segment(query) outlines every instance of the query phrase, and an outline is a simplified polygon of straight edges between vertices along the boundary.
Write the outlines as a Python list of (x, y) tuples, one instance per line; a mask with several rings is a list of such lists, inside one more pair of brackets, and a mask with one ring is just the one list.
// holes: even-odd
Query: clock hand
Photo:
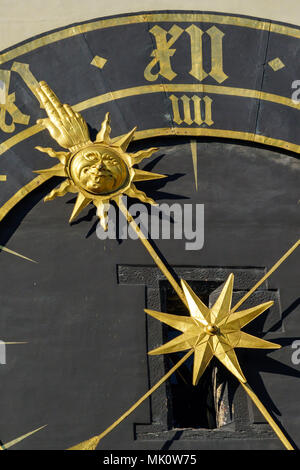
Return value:
[(5, 444), (0, 445), (0, 450), (5, 450), (15, 445), (23, 440), (47, 426), (48, 425), (44, 425), (32, 431), (17, 438)]
[[(198, 310), (201, 310), (208, 323), (207, 327), (201, 323), (197, 326), (193, 320), (197, 318), (197, 296), (186, 283), (182, 281), (183, 289), (187, 296), (186, 301), (189, 307), (191, 317), (186, 317), (179, 315), (172, 315), (149, 310), (145, 310), (147, 314), (181, 331), (181, 335), (150, 352), (151, 355), (162, 354), (190, 349), (180, 361), (128, 410), (108, 428), (100, 434), (70, 448), (68, 450), (95, 450), (101, 440), (127, 417), (166, 380), (194, 353), (194, 360), (193, 383), (196, 384), (214, 356), (235, 376), (266, 419), (287, 450), (293, 450), (293, 447), (281, 429), (252, 390), (243, 374), (234, 351), (234, 347), (266, 349), (280, 348), (281, 346), (244, 333), (241, 329), (269, 308), (274, 302), (268, 302), (243, 311), (236, 312), (237, 308), (249, 297), (248, 292), (231, 310), (231, 303), (234, 277), (232, 273), (227, 280), (217, 300), (211, 309), (205, 306), (204, 310), (202, 302), (198, 297)], [(279, 266), (300, 245), (300, 239), (273, 266), (249, 292), (253, 293)]]
[(232, 310), (231, 313), (238, 309), (252, 294), (279, 266), (293, 253), (300, 244), (300, 239), (298, 239), (296, 243), (282, 256), (266, 274), (249, 290), (235, 306)]
[(123, 214), (130, 225), (139, 237), (141, 241), (161, 271), (165, 276), (168, 280), (184, 304), (188, 306), (186, 298), (182, 289), (172, 275), (166, 266), (153, 248), (149, 241), (136, 223), (131, 215), (128, 211), (121, 198), (121, 197), (116, 201), (119, 208)]
[(255, 404), (261, 413), (268, 422), (272, 428), (286, 448), (288, 450), (295, 450), (281, 429), (259, 399), (250, 386), (247, 382), (245, 383), (240, 382), (244, 389)]

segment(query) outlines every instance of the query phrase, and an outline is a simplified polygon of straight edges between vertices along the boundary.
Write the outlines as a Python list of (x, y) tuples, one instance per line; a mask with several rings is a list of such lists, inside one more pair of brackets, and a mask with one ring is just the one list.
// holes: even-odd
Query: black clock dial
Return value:
[[(3, 445), (44, 425), (48, 426), (15, 444), (15, 449), (66, 449), (102, 432), (167, 372), (181, 355), (148, 357), (147, 352), (175, 336), (173, 330), (145, 316), (144, 308), (186, 314), (179, 298), (127, 224), (114, 201), (109, 211), (109, 231), (105, 234), (98, 220), (106, 211), (95, 204), (96, 198), (114, 195), (124, 189), (127, 207), (137, 223), (149, 230), (155, 248), (177, 280), (184, 278), (207, 306), (213, 305), (230, 273), (235, 275), (233, 298), (235, 304), (299, 238), (299, 105), (291, 95), (291, 82), (298, 73), (299, 28), (250, 18), (215, 14), (159, 12), (116, 17), (67, 28), (31, 40), (0, 54), (0, 81), (4, 86), (4, 101), (0, 106), (0, 196), (1, 294), (0, 341), (21, 343), (0, 345), (0, 439)], [(220, 449), (225, 448), (282, 449), (281, 443), (233, 377), (214, 360), (197, 387), (191, 387), (192, 359), (99, 445), (104, 449)], [(239, 350), (237, 354), (247, 381), (296, 447), (300, 442), (300, 429), (298, 424), (300, 335), (297, 319), (299, 253), (295, 253), (243, 304), (245, 309), (271, 300), (275, 304), (244, 330), (256, 336), (280, 344), (283, 348), (272, 351)], [(40, 92), (45, 80), (67, 107), (61, 108), (53, 98), (46, 105)], [(80, 185), (86, 200), (80, 200), (72, 185), (64, 192), (64, 179)], [(141, 150), (153, 148), (144, 161), (131, 161)], [(70, 117), (80, 131), (87, 124), (78, 142)], [(53, 174), (38, 171), (60, 163)], [(107, 113), (111, 113), (111, 141), (107, 140), (109, 130)], [(49, 193), (62, 197), (42, 202)], [(67, 223), (75, 206), (74, 221)], [(159, 207), (149, 206), (152, 197)], [(138, 130), (125, 137), (135, 125)]]

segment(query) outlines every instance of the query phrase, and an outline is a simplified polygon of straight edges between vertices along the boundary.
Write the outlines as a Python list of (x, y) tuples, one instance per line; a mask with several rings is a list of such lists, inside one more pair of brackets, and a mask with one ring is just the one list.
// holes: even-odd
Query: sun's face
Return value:
[(79, 151), (69, 160), (69, 174), (75, 185), (91, 194), (105, 196), (119, 191), (127, 186), (129, 179), (129, 171), (126, 164), (117, 151), (106, 146), (97, 144), (93, 145)]

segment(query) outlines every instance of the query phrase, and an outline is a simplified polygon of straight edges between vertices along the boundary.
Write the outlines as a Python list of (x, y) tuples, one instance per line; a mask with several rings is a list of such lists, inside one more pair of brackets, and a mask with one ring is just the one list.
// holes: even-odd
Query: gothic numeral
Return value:
[(207, 73), (203, 67), (203, 60), (202, 41), (203, 31), (195, 25), (192, 25), (185, 30), (190, 35), (191, 51), (191, 55), (192, 67), (189, 73), (198, 80), (201, 81), (209, 75), (220, 84), (229, 77), (223, 72), (223, 44), (222, 44), (224, 33), (215, 26), (208, 29), (205, 33), (209, 35), (211, 46), (210, 50), (211, 54), (211, 70)]
[[(191, 66), (190, 75), (202, 82), (207, 76), (211, 76), (216, 82), (221, 83), (228, 78), (223, 69), (223, 41), (224, 33), (214, 25), (204, 32), (197, 26), (193, 24), (185, 30), (189, 37), (190, 41)], [(171, 47), (177, 40), (181, 36), (184, 31), (181, 27), (174, 25), (168, 31), (157, 25), (155, 25), (149, 32), (154, 36), (156, 44), (156, 48), (151, 54), (153, 58), (145, 69), (144, 74), (147, 81), (156, 81), (159, 75), (170, 81), (174, 79), (177, 75), (172, 68), (171, 59), (177, 50)], [(203, 61), (204, 56), (203, 43), (203, 37), (204, 33), (208, 35), (210, 39), (210, 52), (211, 66), (210, 71), (204, 70)], [(159, 64), (158, 70), (154, 73), (152, 69)], [(167, 40), (167, 34), (171, 35), (171, 39)]]
[[(172, 94), (169, 98), (172, 104), (173, 118), (174, 122), (179, 125), (183, 123), (183, 122), (189, 125), (195, 123), (199, 126), (204, 123), (210, 127), (214, 122), (212, 119), (212, 99), (206, 95), (202, 98), (194, 94), (191, 98), (185, 95), (184, 95), (179, 98)], [(181, 100), (181, 106), (179, 103)]]
[[(0, 104), (0, 129), (7, 133), (12, 133), (15, 129), (15, 123), (26, 125), (29, 123), (30, 117), (31, 116), (23, 114), (20, 110), (15, 104), (15, 93), (9, 94), (8, 89), (9, 91), (11, 72), (6, 70), (0, 70), (0, 79), (4, 84), (4, 98), (3, 103)], [(8, 114), (10, 117), (10, 122), (6, 120)]]
[[(176, 53), (176, 49), (169, 49), (175, 42), (179, 38), (183, 31), (183, 29), (176, 25), (172, 26), (168, 32), (159, 26), (155, 25), (150, 31), (155, 38), (156, 44), (156, 49), (150, 54), (154, 58), (148, 65), (145, 70), (144, 74), (145, 78), (149, 81), (154, 81), (158, 78), (159, 74), (171, 81), (177, 74), (172, 71), (170, 58)], [(155, 73), (152, 73), (153, 68), (158, 64), (159, 62), (159, 72)], [(167, 34), (172, 35), (171, 39), (167, 40)]]
[[(30, 116), (22, 113), (15, 103), (15, 93), (9, 94), (10, 81), (11, 77), (11, 71), (16, 72), (20, 75), (22, 79), (40, 103), (41, 109), (43, 106), (41, 101), (35, 89), (38, 87), (38, 82), (30, 70), (29, 65), (24, 63), (14, 62), (10, 71), (6, 70), (0, 70), (0, 81), (3, 86), (1, 95), (0, 108), (0, 129), (7, 133), (11, 133), (15, 131), (15, 124), (29, 125), (28, 124), (30, 120)], [(6, 118), (8, 114), (11, 118)]]
[(40, 103), (42, 109), (44, 107), (43, 106), (40, 98), (35, 89), (39, 86), (38, 82), (30, 70), (29, 65), (24, 63), (14, 62), (11, 68), (11, 70), (19, 74), (25, 83), (31, 91), (33, 94), (38, 100)]

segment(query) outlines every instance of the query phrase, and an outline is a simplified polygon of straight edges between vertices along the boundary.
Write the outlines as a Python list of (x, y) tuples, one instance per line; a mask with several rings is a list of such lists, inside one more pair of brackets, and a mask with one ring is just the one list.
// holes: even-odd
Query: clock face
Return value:
[[(6, 358), (0, 366), (1, 388), (0, 413), (0, 438), (3, 445), (44, 425), (48, 426), (16, 444), (15, 449), (66, 449), (102, 432), (148, 390), (183, 356), (178, 352), (165, 356), (147, 356), (147, 352), (176, 337), (173, 329), (145, 315), (144, 308), (175, 314), (188, 315), (183, 304), (126, 222), (114, 201), (109, 208), (109, 232), (104, 232), (93, 204), (86, 205), (70, 225), (68, 221), (78, 198), (76, 190), (58, 194), (64, 182), (62, 173), (32, 172), (50, 168), (66, 160), (66, 175), (89, 201), (125, 192), (135, 180), (135, 193), (125, 193), (124, 202), (137, 223), (148, 229), (155, 247), (175, 275), (186, 280), (205, 304), (212, 307), (230, 273), (234, 273), (233, 301), (235, 305), (299, 237), (299, 157), (298, 108), (287, 93), (286, 79), (295, 76), (297, 64), (289, 50), (299, 50), (299, 29), (274, 24), (267, 43), (266, 21), (222, 15), (192, 15), (184, 12), (120, 17), (59, 30), (1, 54), (0, 78), (6, 87), (5, 103), (1, 105), (1, 172), (7, 176), (1, 181), (0, 244), (29, 260), (1, 251), (1, 293), (0, 340), (23, 343), (5, 346)], [(173, 449), (205, 449), (240, 448), (279, 449), (283, 446), (239, 384), (219, 362), (213, 360), (196, 387), (192, 385), (192, 358), (99, 445), (101, 449), (161, 449), (164, 444)], [(299, 253), (295, 253), (243, 304), (245, 309), (271, 300), (275, 304), (245, 328), (245, 332), (281, 345), (279, 350), (240, 349), (236, 351), (244, 375), (269, 412), (279, 419), (284, 430), (297, 446), (300, 442), (300, 429), (296, 419), (300, 408), (298, 352), (300, 333), (297, 317), (299, 289), (298, 274)], [(106, 113), (110, 111), (113, 147), (97, 140), (70, 152), (35, 121), (51, 115), (35, 89), (44, 79), (64, 103), (68, 103), (85, 118), (92, 141), (96, 139)], [(126, 164), (123, 155), (132, 156), (158, 148), (152, 157), (131, 166)], [(115, 144), (137, 124), (138, 128), (125, 150)], [(141, 191), (159, 204), (154, 208), (141, 199)], [(202, 67), (196, 60), (201, 39), (204, 48)], [(167, 176), (150, 181), (141, 171)], [(57, 198), (53, 201), (42, 202), (55, 188)], [(267, 53), (267, 64), (277, 57), (277, 65), (260, 66)]]

